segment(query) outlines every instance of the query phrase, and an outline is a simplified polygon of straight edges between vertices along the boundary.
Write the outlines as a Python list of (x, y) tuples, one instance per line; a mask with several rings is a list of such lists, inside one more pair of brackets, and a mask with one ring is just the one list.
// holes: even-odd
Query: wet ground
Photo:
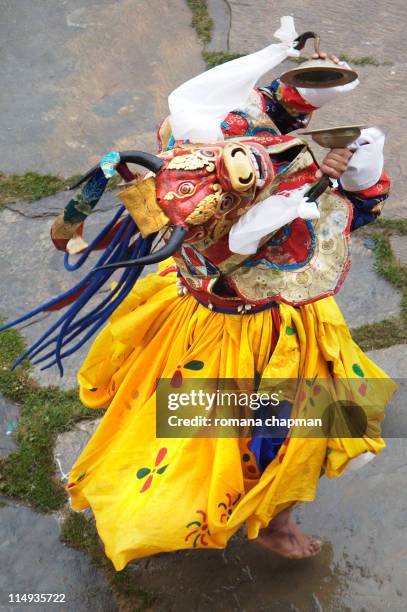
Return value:
[[(175, 86), (203, 69), (201, 48), (190, 25), (191, 14), (184, 0), (60, 0), (57, 4), (51, 0), (0, 0), (4, 60), (0, 68), (2, 95), (0, 106), (1, 171), (15, 172), (31, 170), (69, 175), (88, 167), (101, 154), (113, 148), (144, 148), (155, 151), (154, 132), (158, 121), (166, 112), (166, 96)], [(324, 547), (320, 557), (304, 562), (283, 561), (237, 535), (225, 551), (197, 551), (163, 555), (132, 564), (134, 579), (145, 590), (159, 594), (154, 611), (301, 611), (400, 611), (406, 609), (407, 499), (405, 481), (405, 439), (389, 439), (387, 450), (365, 468), (334, 481), (321, 480), (317, 501), (300, 508), (296, 514), (306, 530), (323, 537)], [(363, 3), (364, 8), (351, 1), (289, 0), (282, 5), (266, 0), (208, 0), (217, 24), (211, 48), (250, 52), (270, 43), (281, 14), (295, 14), (298, 31), (317, 28), (323, 35), (324, 47), (331, 51), (375, 58), (380, 65), (359, 66), (362, 86), (339, 107), (317, 113), (312, 127), (350, 122), (378, 123), (388, 130), (387, 162), (396, 182), (386, 214), (406, 216), (404, 188), (406, 168), (404, 145), (407, 129), (404, 107), (405, 87), (404, 28), (406, 9), (401, 0)], [(95, 571), (84, 554), (65, 547), (58, 541), (58, 524), (53, 516), (42, 516), (6, 500), (0, 504), (1, 541), (0, 553), (7, 569), (0, 584), (0, 591), (65, 590), (70, 596), (65, 611), (92, 609), (109, 612), (118, 609), (104, 578)], [(0, 311), (10, 319), (72, 284), (71, 276), (63, 272), (61, 257), (49, 246), (49, 225), (67, 201), (65, 194), (30, 205), (17, 203), (1, 213), (0, 279), (5, 290), (0, 301)], [(354, 265), (338, 299), (350, 326), (384, 319), (400, 311), (400, 295), (374, 272), (371, 246), (360, 238), (354, 240)], [(82, 424), (59, 439), (56, 453), (64, 472), (68, 471), (81, 446), (86, 443), (94, 424)], [(373, 352), (372, 357), (393, 376), (407, 379), (407, 350), (405, 345)], [(12, 434), (18, 422), (18, 407), (6, 402), (0, 406), (0, 455), (13, 450)], [(91, 222), (93, 231), (109, 217), (116, 201), (110, 193)], [(73, 386), (80, 355), (69, 364), (64, 386)], [(61, 384), (55, 372), (35, 373), (43, 384)], [(395, 239), (393, 247), (401, 261), (406, 261), (405, 239)], [(32, 340), (50, 321), (22, 330), (27, 340)], [(404, 405), (394, 406), (392, 417), (396, 424)], [(0, 604), (0, 610), (18, 610), (9, 606)]]
[(2, 149), (1, 170), (7, 172), (24, 172), (29, 170), (66, 176), (82, 172), (108, 151), (132, 149), (155, 150), (155, 134), (157, 125), (167, 112), (166, 98), (172, 89), (204, 68), (199, 45), (190, 26), (191, 14), (184, 0), (57, 0), (1, 0), (0, 33), (3, 57), (0, 72), (2, 91), (0, 106), (0, 141)]

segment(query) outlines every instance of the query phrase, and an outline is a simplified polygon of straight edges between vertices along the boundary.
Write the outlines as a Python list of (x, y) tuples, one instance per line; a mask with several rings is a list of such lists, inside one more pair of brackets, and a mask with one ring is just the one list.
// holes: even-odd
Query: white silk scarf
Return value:
[(234, 60), (215, 67), (195, 77), (181, 85), (170, 94), (168, 100), (170, 112), (170, 121), (174, 139), (186, 139), (195, 143), (206, 143), (224, 141), (220, 125), (230, 111), (244, 106), (253, 88), (260, 77), (267, 72), (278, 65), (288, 57), (294, 57), (299, 55), (299, 51), (295, 50), (292, 45), (297, 35), (294, 25), (294, 19), (290, 16), (283, 16), (281, 20), (281, 26), (273, 35), (282, 42), (273, 44), (257, 52)]

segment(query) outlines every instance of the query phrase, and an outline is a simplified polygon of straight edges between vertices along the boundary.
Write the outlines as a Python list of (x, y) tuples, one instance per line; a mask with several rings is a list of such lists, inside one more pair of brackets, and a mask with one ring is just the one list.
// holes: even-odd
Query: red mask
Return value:
[(273, 177), (273, 168), (266, 150), (262, 145), (249, 139), (244, 139), (237, 141), (229, 141), (208, 145), (193, 145), (162, 155), (165, 164), (156, 177), (156, 186), (157, 202), (169, 219), (171, 224), (187, 226), (201, 226), (212, 219), (222, 217), (227, 214), (229, 218), (235, 218), (239, 216), (252, 205), (262, 189), (270, 183)]

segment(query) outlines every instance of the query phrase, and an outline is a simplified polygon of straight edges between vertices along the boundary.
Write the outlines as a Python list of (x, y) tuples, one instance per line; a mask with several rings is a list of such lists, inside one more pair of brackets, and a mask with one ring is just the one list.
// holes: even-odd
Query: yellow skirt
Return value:
[[(156, 437), (155, 389), (157, 378), (171, 378), (177, 370), (184, 377), (251, 379), (259, 372), (263, 378), (353, 378), (357, 375), (366, 378), (388, 378), (384, 372), (368, 359), (354, 342), (333, 297), (299, 308), (280, 304), (281, 327), (278, 338), (274, 338), (271, 310), (243, 316), (215, 313), (202, 306), (190, 295), (178, 297), (175, 273), (163, 277), (153, 274), (141, 280), (113, 315), (109, 324), (97, 337), (79, 374), (81, 400), (92, 409), (109, 406), (98, 428), (71, 471), (68, 487), (74, 511), (92, 507), (99, 534), (116, 569), (121, 570), (130, 560), (160, 552), (195, 547), (223, 548), (231, 536), (245, 523), (249, 538), (256, 538), (260, 528), (265, 527), (278, 512), (294, 503), (313, 500), (322, 467), (329, 478), (340, 475), (351, 459), (366, 451), (377, 453), (385, 446), (382, 438), (288, 438), (261, 475), (245, 438), (204, 438), (160, 439)], [(183, 366), (198, 360), (203, 366), (198, 373)], [(388, 392), (383, 399), (381, 413), (373, 416), (380, 421), (391, 392), (387, 385)]]

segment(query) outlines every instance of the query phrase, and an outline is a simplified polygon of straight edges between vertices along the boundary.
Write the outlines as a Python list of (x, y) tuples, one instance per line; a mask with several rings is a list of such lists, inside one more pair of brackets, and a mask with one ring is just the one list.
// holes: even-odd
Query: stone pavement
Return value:
[(84, 171), (105, 153), (111, 150), (141, 149), (154, 151), (157, 124), (167, 113), (166, 97), (172, 89), (204, 68), (200, 46), (190, 25), (191, 14), (184, 0), (99, 0), (92, 2), (88, 0), (44, 0), (34, 2), (30, 0), (2, 0), (0, 28), (3, 56), (0, 71), (2, 90), (0, 106), (0, 142), (2, 149), (0, 169), (4, 172), (24, 172), (28, 170), (67, 176)]
[(356, 232), (352, 237), (352, 266), (336, 298), (349, 327), (354, 328), (367, 323), (371, 323), (400, 314), (401, 293), (392, 286), (384, 279), (378, 276), (374, 268), (374, 255), (368, 240), (363, 240)]
[[(204, 69), (200, 46), (190, 25), (191, 14), (184, 0), (100, 0), (92, 3), (87, 0), (40, 0), (42, 2), (2, 0), (0, 27), (3, 55), (0, 70), (2, 93), (0, 104), (0, 143), (3, 151), (0, 171), (14, 173), (35, 171), (66, 176), (84, 171), (104, 153), (115, 148), (156, 150), (155, 135), (158, 122), (167, 112), (166, 95), (180, 83)], [(64, 546), (59, 541), (59, 526), (54, 516), (44, 516), (6, 500), (0, 504), (1, 597), (7, 592), (61, 592), (67, 594), (67, 603), (63, 609), (72, 612), (91, 610), (113, 612), (118, 609), (104, 578), (98, 573), (84, 554)], [(17, 316), (71, 286), (74, 276), (63, 272), (61, 255), (49, 248), (49, 226), (66, 203), (68, 194), (64, 193), (33, 205), (17, 204), (1, 212), (1, 313), (7, 317)], [(18, 407), (1, 398), (0, 411), (0, 457), (13, 450), (12, 432), (18, 421)], [(117, 202), (107, 193), (89, 225), (93, 233), (109, 219)], [(67, 367), (67, 378), (61, 382), (55, 372), (37, 376), (42, 383), (71, 387), (76, 385), (75, 372), (83, 354)], [(28, 341), (35, 339), (40, 328), (45, 329), (54, 314), (33, 329), (30, 324), (23, 329)], [(1, 601), (0, 610), (20, 611), (22, 606), (10, 606)], [(39, 605), (36, 610), (49, 610), (50, 606)]]
[(95, 431), (101, 419), (86, 420), (76, 423), (72, 429), (59, 435), (56, 441), (54, 455), (58, 465), (60, 478), (65, 481), (71, 469), (79, 455), (88, 442)]
[[(12, 204), (0, 213), (3, 221), (0, 228), (0, 240), (3, 246), (0, 253), (1, 279), (5, 289), (0, 300), (0, 311), (8, 320), (20, 316), (44, 302), (66, 291), (82, 278), (87, 270), (94, 264), (95, 260), (89, 261), (79, 271), (67, 272), (63, 265), (64, 254), (55, 250), (50, 241), (50, 228), (55, 218), (63, 209), (70, 197), (69, 193), (63, 192), (29, 205), (25, 203)], [(35, 370), (35, 377), (41, 384), (55, 384), (64, 388), (76, 387), (76, 376), (78, 365), (85, 357), (88, 347), (86, 347), (66, 362), (63, 380), (55, 369), (40, 371), (39, 365)], [(90, 241), (114, 215), (114, 211), (120, 203), (113, 192), (107, 192), (86, 225), (84, 237)], [(29, 344), (35, 341), (58, 317), (58, 312), (40, 315), (37, 322), (29, 321), (21, 327), (21, 331)], [(143, 270), (144, 276), (153, 270), (150, 266)]]
[[(329, 52), (360, 58), (366, 56), (379, 62), (379, 66), (368, 65), (354, 66), (360, 75), (361, 85), (350, 95), (337, 104), (331, 104), (315, 113), (310, 126), (315, 129), (322, 127), (358, 123), (381, 126), (387, 134), (386, 149), (386, 166), (394, 181), (391, 200), (385, 207), (385, 216), (407, 217), (405, 186), (407, 182), (407, 155), (405, 143), (407, 136), (407, 116), (404, 110), (406, 93), (407, 66), (405, 58), (404, 26), (407, 19), (407, 5), (401, 0), (373, 0), (363, 3), (356, 3), (352, 0), (335, 1), (331, 0), (286, 0), (282, 3), (269, 0), (219, 0), (230, 8), (229, 31), (225, 33), (223, 22), (220, 27), (224, 35), (219, 32), (220, 44), (233, 52), (251, 53), (275, 41), (272, 34), (278, 28), (281, 15), (294, 15), (297, 33), (309, 30), (317, 31), (322, 36), (322, 48)], [(265, 82), (292, 66), (291, 62), (287, 62), (271, 73)], [(304, 53), (312, 52), (312, 41), (305, 48)], [(388, 61), (392, 65), (384, 65)]]
[[(4, 93), (0, 107), (1, 171), (19, 172), (30, 170), (68, 175), (86, 169), (101, 154), (113, 148), (155, 148), (154, 133), (158, 121), (166, 112), (166, 96), (175, 86), (203, 69), (200, 47), (189, 24), (191, 16), (184, 0), (98, 0), (70, 0), (37, 2), (2, 0), (1, 34), (6, 43), (0, 75)], [(317, 502), (299, 509), (298, 516), (306, 529), (322, 536), (326, 544), (320, 557), (304, 563), (281, 561), (236, 536), (227, 551), (197, 551), (158, 556), (132, 565), (135, 579), (143, 589), (160, 594), (155, 611), (209, 610), (288, 611), (353, 610), (404, 610), (406, 594), (407, 499), (404, 492), (405, 440), (389, 439), (388, 449), (367, 467), (335, 481), (321, 480)], [(350, 1), (288, 0), (282, 5), (266, 0), (208, 0), (209, 7), (218, 24), (210, 48), (249, 53), (270, 43), (281, 14), (295, 14), (298, 31), (317, 28), (323, 35), (324, 48), (354, 56), (374, 56), (382, 65), (358, 67), (363, 85), (339, 106), (316, 113), (312, 127), (360, 121), (382, 125), (388, 133), (387, 164), (395, 180), (392, 201), (386, 205), (388, 215), (405, 216), (404, 190), (406, 166), (403, 145), (407, 131), (404, 104), (405, 64), (402, 59), (406, 7), (403, 2), (371, 1), (360, 19), (361, 6)], [(117, 610), (104, 579), (96, 573), (84, 554), (65, 547), (59, 542), (57, 520), (5, 500), (0, 506), (2, 533), (1, 556), (9, 561), (0, 591), (47, 590), (66, 592), (70, 602), (65, 610)], [(34, 204), (15, 203), (2, 212), (0, 265), (2, 285), (0, 312), (7, 318), (15, 317), (70, 286), (76, 274), (63, 271), (62, 256), (49, 244), (49, 226), (68, 200), (66, 192)], [(399, 313), (401, 295), (374, 272), (372, 251), (361, 237), (353, 240), (354, 264), (338, 298), (350, 327), (384, 318)], [(55, 453), (63, 473), (67, 472), (98, 423), (83, 422), (59, 437)], [(407, 379), (407, 352), (405, 345), (372, 352), (372, 358), (394, 376)], [(18, 407), (1, 399), (0, 456), (13, 450), (12, 432), (18, 419)], [(87, 348), (68, 362), (66, 378), (61, 381), (55, 371), (34, 372), (40, 383), (74, 387), (77, 368)], [(109, 192), (87, 225), (90, 235), (107, 221), (117, 203)], [(53, 314), (35, 324), (21, 330), (29, 343), (50, 324)], [(395, 402), (390, 410), (391, 424), (404, 423), (404, 404)], [(396, 238), (391, 241), (398, 259), (406, 263), (405, 239)]]
[[(0, 611), (9, 612), (20, 612), (25, 609), (41, 612), (45, 610), (77, 612), (114, 612), (118, 609), (111, 592), (104, 579), (84, 554), (63, 545), (59, 539), (60, 528), (56, 517), (49, 515), (40, 515), (27, 508), (4, 500), (0, 505), (0, 552), (2, 560), (2, 571), (0, 575)], [(66, 595), (66, 604), (43, 604), (25, 606), (21, 604), (8, 605), (7, 593), (60, 593)]]

